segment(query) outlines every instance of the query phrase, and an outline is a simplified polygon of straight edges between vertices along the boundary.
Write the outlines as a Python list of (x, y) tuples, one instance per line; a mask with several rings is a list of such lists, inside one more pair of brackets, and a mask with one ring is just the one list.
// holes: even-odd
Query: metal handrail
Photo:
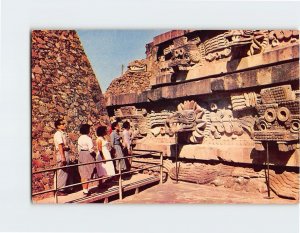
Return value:
[(132, 152), (137, 151), (142, 151), (152, 153), (150, 154), (157, 153), (161, 153), (161, 151), (153, 150), (148, 150), (136, 149), (132, 149)]
[[(96, 161), (85, 163), (76, 164), (63, 166), (52, 168), (36, 171), (32, 172), (32, 174), (44, 173), (45, 172), (55, 171), (61, 169), (73, 167), (76, 167), (86, 165), (98, 163), (113, 161), (115, 161), (128, 158), (137, 157), (141, 157), (147, 155), (151, 155), (151, 153), (147, 154), (145, 154), (139, 155), (141, 154), (136, 154), (136, 156), (127, 156), (122, 158), (118, 158), (106, 160)], [(158, 151), (154, 153), (162, 153)]]
[[(155, 167), (160, 167), (160, 184), (164, 183), (163, 182), (163, 154), (161, 151), (149, 150), (141, 150), (135, 149), (132, 151), (139, 151), (148, 152), (150, 153), (143, 154), (139, 154), (133, 153), (133, 155), (120, 158), (116, 158), (107, 160), (96, 161), (85, 163), (81, 163), (70, 165), (63, 166), (37, 171), (32, 172), (32, 175), (48, 172), (55, 172), (55, 181), (54, 188), (52, 189), (42, 191), (34, 193), (32, 193), (32, 197), (38, 195), (44, 194), (46, 193), (53, 192), (55, 193), (54, 197), (56, 201), (56, 203), (58, 202), (57, 195), (57, 191), (61, 190), (62, 189), (68, 188), (80, 185), (97, 181), (110, 178), (113, 177), (119, 177), (119, 198), (122, 199), (122, 175), (124, 175), (134, 173)], [(81, 182), (61, 187), (62, 188), (57, 188), (57, 171), (61, 169), (73, 167), (77, 167), (91, 164), (95, 164), (107, 162), (112, 161), (117, 161), (123, 159), (140, 157), (148, 155), (154, 155), (152, 154), (156, 153), (160, 154), (160, 163), (152, 166), (149, 166), (133, 170), (132, 171), (122, 172), (121, 167), (121, 163), (119, 163), (119, 173), (117, 174), (103, 177), (87, 180), (89, 181)], [(152, 164), (151, 161), (150, 164)]]

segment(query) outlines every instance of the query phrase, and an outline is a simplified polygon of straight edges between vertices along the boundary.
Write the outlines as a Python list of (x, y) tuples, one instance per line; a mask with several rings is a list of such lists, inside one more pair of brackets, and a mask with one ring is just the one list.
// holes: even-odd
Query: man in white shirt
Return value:
[[(65, 131), (66, 127), (65, 123), (62, 119), (58, 119), (60, 120), (55, 121), (54, 125), (57, 130), (55, 134), (54, 135), (54, 141), (56, 154), (57, 164), (59, 166), (64, 166), (68, 165), (69, 161), (69, 150), (68, 143)], [(66, 186), (66, 184), (68, 177), (68, 169), (61, 169), (57, 170), (57, 188), (60, 188)], [(66, 193), (61, 190), (57, 192), (57, 195), (66, 195)]]

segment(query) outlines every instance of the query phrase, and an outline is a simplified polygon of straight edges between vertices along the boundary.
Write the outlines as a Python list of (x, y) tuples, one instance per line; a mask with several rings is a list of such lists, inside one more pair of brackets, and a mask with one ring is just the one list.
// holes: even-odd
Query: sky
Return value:
[(134, 60), (146, 58), (145, 50), (146, 52), (145, 45), (153, 40), (154, 37), (169, 30), (165, 30), (77, 30), (79, 37), (97, 78), (99, 82), (102, 92), (105, 92), (112, 80), (120, 76), (122, 69), (122, 63), (124, 66), (124, 73), (127, 69), (128, 63)]

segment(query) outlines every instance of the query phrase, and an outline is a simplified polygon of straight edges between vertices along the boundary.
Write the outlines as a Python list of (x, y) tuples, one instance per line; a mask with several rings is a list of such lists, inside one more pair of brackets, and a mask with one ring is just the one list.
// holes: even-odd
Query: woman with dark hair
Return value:
[[(95, 156), (95, 152), (94, 152), (92, 139), (88, 136), (90, 132), (90, 125), (88, 124), (82, 124), (80, 128), (80, 132), (81, 136), (78, 139), (78, 149), (79, 155), (78, 162), (79, 164), (93, 162), (95, 161), (93, 156)], [(87, 164), (89, 165), (83, 165), (78, 167), (81, 178), (81, 181), (84, 182), (92, 178), (93, 171), (96, 165), (92, 164)], [(86, 195), (90, 194), (88, 188), (89, 184), (87, 183), (83, 184), (82, 185), (83, 189), (83, 193)]]
[[(120, 127), (118, 123), (117, 122), (113, 122), (111, 126), (113, 131), (112, 132), (110, 136), (111, 142), (112, 145), (115, 150), (115, 158), (124, 158), (124, 156), (121, 145), (121, 137), (119, 133), (120, 129)], [(124, 159), (122, 159), (116, 161), (116, 170), (119, 170), (119, 167), (121, 167), (121, 171), (126, 170), (126, 164)]]
[[(98, 151), (97, 159), (98, 161), (105, 160), (111, 160), (111, 153), (110, 155), (111, 146), (109, 142), (104, 138), (107, 134), (107, 127), (105, 126), (99, 126), (96, 131), (97, 137), (96, 143)], [(97, 166), (97, 172), (99, 177), (106, 176), (111, 176), (115, 175), (115, 171), (113, 163), (113, 161), (108, 161), (106, 162), (98, 163)]]
[[(68, 165), (69, 163), (69, 149), (70, 151), (67, 135), (65, 132), (66, 128), (66, 124), (63, 119), (59, 119), (54, 122), (55, 127), (57, 130), (55, 134), (54, 135), (54, 140), (56, 156), (57, 162), (59, 167)], [(57, 188), (61, 188), (65, 186), (66, 186), (68, 177), (69, 177), (69, 173), (70, 173), (68, 168), (63, 168), (65, 169), (61, 169), (57, 170)], [(61, 190), (57, 192), (57, 195), (67, 195), (66, 190)]]
[[(108, 135), (110, 135), (111, 134), (113, 130), (112, 129), (112, 125), (108, 128), (107, 132), (108, 130)], [(117, 117), (116, 117), (114, 121), (111, 122), (115, 122), (120, 123), (121, 122), (121, 118)]]

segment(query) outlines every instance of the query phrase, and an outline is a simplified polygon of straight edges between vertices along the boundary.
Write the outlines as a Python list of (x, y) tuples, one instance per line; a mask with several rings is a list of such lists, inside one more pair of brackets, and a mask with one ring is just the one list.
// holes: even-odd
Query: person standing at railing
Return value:
[[(116, 117), (114, 121), (112, 121), (112, 123), (115, 122), (119, 123), (117, 124), (121, 123), (122, 120), (120, 119), (122, 118)], [(108, 135), (109, 137), (112, 132), (113, 130), (112, 127), (112, 126), (111, 124), (107, 131), (108, 133)]]
[[(112, 158), (110, 153), (111, 149), (111, 143), (106, 140), (107, 132), (107, 127), (105, 126), (99, 126), (96, 131), (97, 137), (96, 143), (98, 151), (97, 159), (98, 161), (105, 160), (111, 160)], [(113, 161), (109, 161), (105, 162), (99, 163), (95, 166), (97, 167), (97, 172), (99, 177), (106, 176), (111, 176), (115, 175), (115, 171), (113, 163)]]
[[(123, 126), (123, 130), (124, 129), (122, 133), (123, 143), (124, 153), (125, 157), (127, 156), (131, 156), (132, 154), (132, 150), (131, 146), (132, 140), (132, 131), (130, 129), (130, 124), (127, 120), (125, 123), (124, 121), (122, 128)], [(132, 158), (128, 158), (128, 167), (131, 167)]]
[[(115, 158), (124, 158), (124, 156), (121, 145), (120, 127), (118, 123), (119, 122), (113, 122), (111, 128), (112, 126), (112, 130), (113, 130), (110, 136), (111, 142), (112, 145), (115, 151)], [(122, 171), (125, 171), (127, 167), (124, 159), (121, 159), (116, 161), (116, 170), (118, 171), (120, 166)]]
[[(69, 151), (70, 149), (68, 143), (67, 137), (65, 132), (66, 126), (65, 121), (64, 123), (63, 119), (58, 119), (58, 120), (54, 122), (55, 127), (57, 130), (54, 136), (55, 151), (56, 155), (57, 164), (59, 167), (68, 165), (69, 161)], [(66, 184), (68, 177), (68, 168), (63, 168), (65, 169), (61, 169), (57, 170), (57, 187), (58, 189), (63, 187), (67, 185)], [(56, 195), (62, 196), (67, 194), (65, 190), (59, 190)]]
[[(90, 125), (88, 124), (82, 124), (80, 128), (80, 133), (81, 135), (78, 139), (78, 149), (79, 155), (78, 162), (79, 164), (93, 162), (95, 161), (96, 153), (94, 152), (94, 148), (92, 139), (89, 137), (90, 129)], [(95, 166), (95, 164), (89, 164), (87, 165), (83, 165), (78, 167), (79, 173), (81, 177), (81, 182), (85, 182), (91, 179), (92, 177)], [(84, 195), (89, 195), (88, 183), (84, 183), (86, 184), (82, 184), (83, 190)]]

